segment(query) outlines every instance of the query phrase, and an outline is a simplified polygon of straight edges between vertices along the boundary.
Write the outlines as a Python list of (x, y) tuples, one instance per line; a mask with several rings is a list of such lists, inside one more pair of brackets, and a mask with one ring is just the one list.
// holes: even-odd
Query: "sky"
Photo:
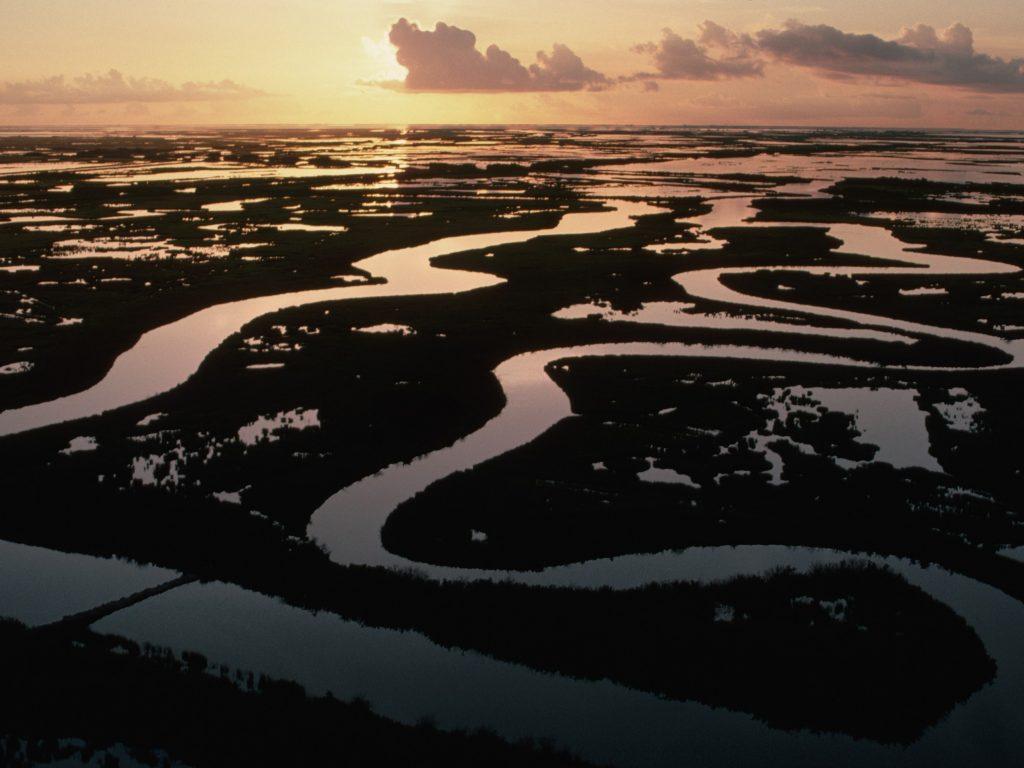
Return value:
[(478, 123), (791, 125), (1024, 129), (1024, 17), (1019, 0), (481, 0), (395, 1), (382, 0), (0, 0), (0, 125), (171, 124), (375, 124)]

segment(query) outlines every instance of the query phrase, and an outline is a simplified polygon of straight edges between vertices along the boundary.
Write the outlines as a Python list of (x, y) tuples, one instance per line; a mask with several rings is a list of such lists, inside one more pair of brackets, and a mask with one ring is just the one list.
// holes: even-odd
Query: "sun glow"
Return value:
[(370, 80), (376, 82), (401, 81), (407, 76), (407, 70), (398, 63), (396, 56), (396, 49), (388, 39), (388, 35), (384, 34), (380, 39), (375, 40), (367, 36), (362, 37), (362, 46), (367, 57), (376, 68)]

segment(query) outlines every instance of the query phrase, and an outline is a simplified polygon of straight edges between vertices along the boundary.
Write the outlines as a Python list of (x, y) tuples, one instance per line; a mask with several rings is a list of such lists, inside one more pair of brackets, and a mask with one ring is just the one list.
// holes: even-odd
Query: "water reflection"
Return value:
[(152, 566), (142, 566), (125, 561), (59, 552), (0, 540), (0, 617), (12, 618), (32, 626), (53, 622), (62, 618), (164, 583), (180, 575), (172, 571)]
[[(302, 682), (312, 693), (367, 697), (380, 714), (410, 724), (429, 714), (444, 729), (487, 727), (510, 739), (544, 736), (592, 761), (641, 768), (668, 768), (687, 758), (705, 766), (834, 765), (871, 767), (888, 764), (931, 768), (937, 764), (972, 764), (979, 761), (992, 766), (1014, 766), (1024, 744), (1024, 713), (1017, 704), (1024, 689), (1024, 664), (1018, 650), (1024, 643), (1024, 606), (995, 589), (934, 567), (924, 568), (896, 558), (870, 558), (887, 565), (967, 618), (999, 665), (999, 677), (910, 747), (888, 747), (839, 735), (778, 731), (745, 714), (657, 697), (605, 682), (584, 682), (495, 660), (477, 653), (445, 649), (416, 633), (370, 628), (327, 614), (313, 614), (225, 584), (190, 585), (115, 614), (94, 625), (95, 630), (202, 652), (212, 660)], [(842, 552), (801, 548), (748, 546), (693, 549), (674, 553), (600, 561), (603, 583), (625, 588), (654, 581), (723, 579), (787, 564), (801, 569), (845, 559)], [(574, 566), (554, 569), (545, 576), (514, 574), (522, 582), (594, 586), (593, 572)]]
[(390, 250), (355, 263), (354, 267), (386, 279), (385, 283), (364, 284), (272, 295), (212, 306), (144, 334), (130, 350), (119, 356), (105, 378), (89, 390), (48, 402), (0, 412), (0, 436), (96, 414), (158, 395), (185, 381), (217, 346), (253, 319), (281, 309), (315, 303), (348, 299), (453, 293), (491, 286), (503, 281), (485, 273), (435, 269), (429, 262), (435, 256), (522, 242), (542, 234), (549, 236), (578, 234), (630, 226), (632, 217), (655, 210), (646, 204), (623, 202), (609, 212), (566, 214), (556, 226), (540, 233), (528, 230), (440, 238), (423, 245)]
[[(323, 134), (272, 139), (252, 163), (204, 162), (195, 158), (212, 149), (189, 133), (172, 162), (4, 164), (5, 185), (33, 185), (37, 170), (78, 172), (79, 181), (50, 188), (64, 194), (83, 184), (121, 188), (150, 182), (192, 184), (175, 190), (194, 194), (203, 183), (228, 180), (273, 181), (358, 176), (312, 189), (361, 193), (372, 203), (352, 218), (431, 215), (390, 211), (395, 191), (426, 190), (421, 199), (521, 198), (522, 178), (503, 189), (485, 176), (491, 163), (608, 162), (604, 167), (530, 168), (527, 184), (571, 184), (593, 198), (610, 200), (614, 210), (565, 216), (552, 229), (438, 238), (426, 245), (385, 251), (355, 264), (383, 282), (360, 281), (325, 289), (280, 294), (215, 305), (146, 333), (96, 386), (72, 396), (0, 413), (0, 435), (99, 413), (150, 397), (184, 382), (222, 341), (261, 315), (302, 304), (357, 298), (438, 295), (494, 286), (502, 280), (486, 273), (433, 268), (429, 259), (442, 254), (497, 247), (542, 235), (573, 235), (631, 226), (633, 216), (661, 212), (656, 199), (697, 195), (711, 202), (710, 212), (690, 218), (699, 240), (658, 244), (651, 249), (681, 255), (719, 250), (729, 243), (721, 228), (815, 227), (842, 241), (834, 256), (869, 256), (875, 263), (853, 267), (764, 265), (758, 269), (824, 276), (902, 275), (923, 283), (904, 291), (909, 300), (941, 289), (936, 281), (947, 275), (1006, 276), (1018, 271), (1007, 263), (920, 253), (877, 225), (760, 222), (754, 200), (765, 195), (825, 198), (829, 185), (840, 179), (891, 176), (957, 183), (1020, 179), (1022, 143), (965, 139), (957, 151), (878, 151), (870, 138), (844, 138), (863, 152), (804, 155), (783, 152), (791, 143), (783, 130), (758, 138), (722, 131), (750, 151), (750, 157), (672, 157), (659, 154), (716, 150), (718, 133), (529, 130), (465, 132), (458, 141), (409, 131), (358, 137)], [(188, 585), (117, 613), (94, 625), (97, 630), (206, 653), (213, 660), (297, 680), (314, 692), (367, 696), (381, 713), (409, 723), (429, 714), (446, 728), (489, 726), (508, 738), (547, 736), (595, 761), (644, 766), (676, 765), (683, 756), (702, 765), (932, 765), (940, 763), (1011, 765), (1024, 748), (1024, 716), (1017, 704), (1024, 689), (1024, 607), (994, 589), (956, 574), (875, 556), (969, 620), (1000, 664), (999, 678), (906, 751), (838, 736), (775, 731), (745, 715), (652, 697), (607, 682), (585, 683), (438, 646), (419, 634), (369, 628), (220, 583)], [(407, 464), (395, 464), (334, 494), (314, 515), (309, 530), (340, 564), (414, 568), (439, 580), (507, 578), (526, 585), (628, 588), (659, 581), (719, 579), (785, 565), (803, 568), (844, 558), (840, 552), (779, 547), (706, 548), (594, 560), (524, 573), (433, 566), (409, 561), (383, 549), (379, 531), (393, 509), (439, 479), (526, 444), (572, 412), (568, 398), (546, 372), (558, 360), (596, 356), (645, 356), (769, 361), (879, 371), (861, 359), (780, 348), (771, 339), (760, 346), (638, 343), (565, 346), (520, 353), (493, 371), (508, 401), (504, 410), (476, 433)], [(627, 314), (601, 304), (575, 304), (554, 313), (566, 322), (596, 316), (599, 321), (873, 341), (905, 347), (923, 336), (979, 344), (1008, 356), (1006, 367), (1019, 366), (1024, 342), (973, 332), (744, 294), (722, 282), (752, 267), (684, 271), (674, 278), (692, 301), (655, 301)], [(165, 581), (174, 573), (0, 544), (0, 613), (39, 624)], [(939, 472), (915, 389), (816, 386), (796, 393), (819, 406), (854, 416), (863, 441), (880, 447), (874, 460)], [(150, 235), (65, 241), (53, 254), (65, 264), (79, 258), (147, 258), (171, 244)], [(320, 428), (317, 409), (262, 413), (238, 435), (243, 443), (270, 442), (282, 428)], [(935, 411), (954, 430), (970, 431), (981, 406), (966, 392), (952, 392)], [(85, 221), (27, 208), (7, 221), (16, 232), (23, 225)], [(268, 199), (253, 193), (203, 207), (208, 214), (236, 213)], [(1020, 217), (986, 218), (989, 236), (1010, 245)], [(168, 214), (117, 203), (118, 213), (98, 221), (153, 220)], [(283, 231), (345, 232), (345, 225), (293, 222), (268, 226)], [(751, 309), (844, 323), (832, 326), (748, 316)], [(485, 179), (478, 187), (431, 169), (439, 163)], [(285, 375), (283, 362), (250, 365), (253, 379)], [(414, 335), (411, 326), (383, 323), (358, 326), (361, 331)], [(695, 312), (698, 301), (730, 305), (729, 313)], [(765, 394), (781, 410), (794, 407), (786, 392)], [(0, 266), (11, 280), (39, 266)], [(962, 196), (938, 202), (990, 204), (992, 199)], [(29, 362), (0, 366), (0, 373), (25, 374)], [(643, 479), (656, 481), (675, 478), (649, 467)], [(239, 491), (219, 491), (222, 502), (238, 504)], [(509, 136), (546, 142), (542, 147), (518, 145)], [(228, 246), (212, 246), (208, 257), (227, 256)], [(154, 467), (143, 463), (140, 482), (147, 483)], [(317, 159), (345, 167), (315, 167)], [(230, 224), (203, 225), (224, 232)]]

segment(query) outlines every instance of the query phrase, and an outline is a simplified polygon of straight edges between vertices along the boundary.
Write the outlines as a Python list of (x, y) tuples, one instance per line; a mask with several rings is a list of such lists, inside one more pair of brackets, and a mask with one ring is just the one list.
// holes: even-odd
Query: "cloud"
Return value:
[(763, 75), (764, 63), (758, 55), (756, 43), (749, 35), (739, 35), (710, 20), (700, 25), (700, 33), (697, 39), (685, 39), (670, 29), (664, 29), (661, 41), (638, 44), (632, 48), (634, 52), (651, 56), (657, 73), (639, 73), (624, 79), (640, 79), (651, 78), (697, 80), (707, 81), (759, 77)]
[(851, 34), (827, 25), (808, 25), (791, 20), (780, 29), (763, 29), (751, 34), (738, 34), (711, 21), (705, 21), (697, 39), (685, 39), (669, 29), (664, 30), (662, 40), (635, 45), (633, 51), (650, 56), (656, 73), (640, 72), (623, 80), (649, 79), (724, 80), (762, 76), (769, 61), (809, 69), (820, 75), (836, 79), (875, 79), (949, 86), (981, 92), (1024, 92), (1024, 58), (1006, 60), (975, 52), (972, 30), (959, 23), (939, 32), (933, 27), (923, 24), (904, 29), (897, 39), (887, 40), (872, 34)]
[(985, 92), (1024, 92), (1024, 58), (1007, 60), (975, 52), (971, 30), (959, 23), (941, 32), (922, 24), (904, 30), (897, 39), (887, 40), (871, 34), (851, 34), (827, 25), (807, 25), (791, 20), (781, 29), (765, 29), (756, 33), (757, 46), (761, 52), (779, 62), (812, 69), (821, 74), (842, 78), (872, 78), (950, 86)]
[(611, 81), (603, 74), (587, 67), (577, 55), (565, 45), (556, 43), (550, 53), (538, 52), (535, 62), (527, 67), (509, 53), (492, 44), (482, 53), (476, 48), (476, 36), (471, 32), (439, 21), (433, 30), (420, 29), (418, 25), (402, 18), (392, 26), (388, 39), (397, 50), (396, 57), (399, 64), (408, 71), (404, 81), (375, 84), (409, 91), (430, 92), (543, 92), (597, 90), (607, 87)]
[(706, 21), (701, 27), (699, 40), (685, 39), (670, 29), (664, 29), (661, 41), (644, 43), (633, 47), (634, 52), (651, 56), (657, 73), (639, 73), (624, 79), (635, 80), (650, 78), (695, 80), (708, 81), (762, 76), (764, 64), (757, 56), (755, 43), (749, 36), (736, 34), (714, 22)]
[(10, 105), (49, 104), (61, 105), (223, 101), (245, 99), (263, 95), (261, 91), (227, 80), (216, 82), (186, 82), (178, 87), (161, 79), (129, 77), (114, 69), (102, 75), (86, 75), (69, 79), (61, 76), (4, 83), (0, 84), (0, 104)]

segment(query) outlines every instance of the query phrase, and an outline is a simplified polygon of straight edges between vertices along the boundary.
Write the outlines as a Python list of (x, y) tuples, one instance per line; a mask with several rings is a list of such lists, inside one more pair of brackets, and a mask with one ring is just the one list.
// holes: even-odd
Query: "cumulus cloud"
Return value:
[(711, 21), (705, 21), (696, 39), (685, 39), (667, 28), (660, 42), (636, 45), (633, 51), (650, 56), (656, 73), (642, 72), (625, 79), (655, 78), (697, 80), (719, 80), (758, 77), (764, 73), (767, 61), (809, 69), (830, 78), (890, 80), (957, 87), (982, 92), (1024, 92), (1024, 57), (1007, 60), (976, 52), (971, 29), (959, 23), (941, 31), (923, 24), (904, 29), (897, 39), (888, 40), (872, 34), (852, 34), (827, 25), (807, 25), (797, 21), (789, 21), (780, 29), (767, 28), (750, 34), (738, 34)]
[(216, 82), (189, 82), (177, 86), (161, 79), (128, 77), (115, 69), (103, 74), (67, 78), (61, 76), (4, 83), (0, 84), (0, 104), (15, 105), (45, 105), (102, 104), (223, 101), (244, 99), (262, 95), (261, 91), (227, 80)]
[(641, 43), (633, 47), (634, 52), (651, 56), (656, 73), (639, 73), (626, 79), (643, 79), (656, 77), (666, 79), (701, 80), (705, 81), (757, 77), (763, 74), (764, 62), (758, 57), (754, 41), (748, 35), (739, 35), (711, 21), (707, 21), (700, 27), (700, 37), (696, 40), (683, 38), (672, 30), (665, 28), (660, 42)]
[(476, 48), (476, 36), (470, 31), (438, 21), (433, 30), (423, 29), (403, 17), (392, 26), (388, 39), (396, 49), (397, 62), (409, 72), (403, 82), (382, 84), (410, 91), (431, 92), (545, 92), (591, 90), (603, 89), (611, 83), (606, 76), (590, 68), (567, 46), (556, 43), (550, 53), (538, 52), (535, 63), (526, 66), (511, 54), (492, 44), (483, 53)]
[(756, 42), (762, 52), (780, 62), (813, 69), (822, 74), (840, 77), (874, 78), (950, 86), (989, 92), (1024, 92), (1024, 58), (1007, 60), (975, 52), (972, 31), (960, 23), (940, 32), (923, 24), (904, 30), (897, 39), (887, 40), (872, 34), (851, 34), (827, 25), (807, 25), (790, 20), (782, 29), (765, 29), (756, 33)]
[(693, 38), (685, 38), (671, 29), (664, 29), (660, 40), (634, 45), (633, 51), (649, 58), (649, 69), (613, 79), (589, 67), (567, 45), (555, 44), (550, 52), (538, 52), (534, 63), (528, 65), (494, 44), (481, 51), (473, 32), (440, 22), (430, 31), (402, 18), (392, 26), (388, 40), (395, 49), (396, 62), (407, 71), (404, 79), (373, 84), (414, 92), (544, 92), (601, 90), (619, 83), (638, 82), (646, 92), (656, 92), (660, 80), (720, 81), (759, 78), (773, 65), (796, 67), (833, 79), (905, 82), (954, 87), (977, 92), (1024, 93), (1024, 58), (1004, 59), (975, 51), (972, 31), (960, 23), (940, 31), (924, 23), (907, 28), (891, 40), (872, 34), (853, 34), (828, 25), (809, 25), (793, 20), (778, 28), (767, 28), (741, 34), (706, 20)]

